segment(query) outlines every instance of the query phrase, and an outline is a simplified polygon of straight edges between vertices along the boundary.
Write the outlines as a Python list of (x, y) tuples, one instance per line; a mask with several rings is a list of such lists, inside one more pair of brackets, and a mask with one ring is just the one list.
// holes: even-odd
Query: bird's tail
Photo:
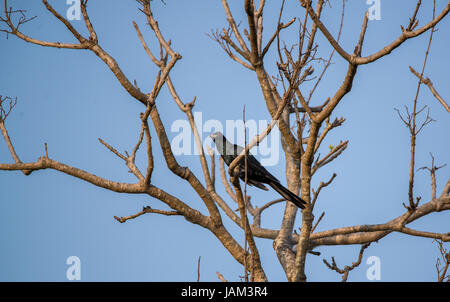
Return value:
[(295, 204), (297, 207), (302, 209), (306, 207), (303, 205), (307, 203), (306, 202), (288, 189), (284, 187), (281, 183), (273, 181), (272, 181), (268, 184), (275, 190), (283, 197), (287, 200)]

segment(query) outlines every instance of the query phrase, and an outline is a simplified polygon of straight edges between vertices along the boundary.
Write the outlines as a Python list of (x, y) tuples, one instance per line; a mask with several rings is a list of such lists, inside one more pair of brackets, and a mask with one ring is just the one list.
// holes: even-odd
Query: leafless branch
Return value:
[[(0, 122), (4, 123), (4, 122), (8, 116), (17, 104), (17, 96), (16, 98), (12, 98), (8, 96), (1, 96), (0, 94)], [(4, 105), (8, 102), (7, 106)]]
[(322, 212), (322, 213), (319, 217), (317, 221), (313, 226), (311, 230), (311, 232), (312, 234), (317, 227), (320, 222), (324, 216), (325, 214), (325, 212)]
[(96, 44), (98, 43), (98, 39), (96, 31), (94, 29), (89, 17), (87, 13), (87, 4), (88, 0), (83, 0), (80, 2), (80, 6), (84, 21), (87, 29), (88, 29), (90, 36), (89, 35), (89, 40)]
[[(243, 66), (251, 70), (255, 70), (253, 66), (246, 62), (249, 60), (249, 55), (241, 49), (235, 44), (231, 38), (231, 32), (230, 34), (231, 29), (227, 30), (223, 29), (222, 34), (217, 31), (207, 35), (213, 40), (217, 42), (230, 58), (237, 62)], [(233, 53), (232, 49), (241, 56), (244, 60), (239, 57)]]
[(262, 57), (264, 57), (271, 45), (275, 39), (279, 34), (281, 30), (287, 28), (295, 22), (296, 18), (295, 17), (288, 22), (289, 23), (283, 24), (282, 22), (278, 24), (277, 29), (267, 43), (262, 52)]
[[(5, 120), (11, 112), (17, 103), (17, 98), (12, 99), (12, 98), (7, 96), (3, 97), (0, 94), (0, 129), (10, 152), (10, 153), (16, 164), (22, 163), (18, 155), (15, 150), (5, 125)], [(24, 169), (22, 172), (25, 175), (30, 175), (33, 171)], [(5, 108), (6, 101), (8, 104), (8, 109)]]
[[(240, 214), (244, 228), (246, 238), (250, 251), (249, 259), (250, 261), (250, 268), (252, 280), (267, 280), (267, 278), (261, 264), (259, 252), (255, 242), (253, 233), (246, 214), (245, 211), (246, 210), (244, 196), (239, 183), (239, 178), (233, 175), (230, 178), (231, 182), (233, 185), (236, 193), (237, 201), (239, 206)], [(244, 264), (249, 262), (244, 261)]]
[(328, 133), (328, 132), (334, 128), (341, 126), (345, 121), (345, 119), (341, 117), (342, 118), (337, 119), (337, 118), (331, 123), (329, 122), (330, 120), (328, 116), (325, 120), (326, 126), (322, 133), (320, 135), (318, 139), (314, 148), (315, 153), (319, 148), (322, 142)]
[(99, 142), (102, 144), (113, 153), (120, 158), (125, 161), (127, 161), (127, 157), (119, 152), (113, 147), (104, 141), (100, 138), (98, 138)]
[(311, 172), (312, 175), (320, 168), (324, 166), (329, 163), (335, 159), (347, 148), (348, 144), (348, 139), (347, 141), (341, 142), (336, 146), (332, 147), (330, 147), (330, 151), (324, 158), (320, 159), (320, 153), (318, 157), (317, 157)]
[(215, 159), (214, 152), (211, 148), (207, 147), (207, 151), (210, 157), (211, 165), (211, 171), (210, 176), (211, 174), (211, 180), (213, 188), (215, 189), (215, 173), (216, 175), (215, 168)]
[[(392, 232), (401, 232), (412, 235), (422, 237), (438, 239), (442, 239), (444, 241), (449, 241), (450, 237), (449, 234), (444, 234), (416, 231), (405, 228), (405, 225), (433, 212), (438, 212), (446, 210), (450, 210), (450, 197), (448, 194), (430, 201), (416, 208), (414, 212), (408, 212), (397, 217), (385, 223), (370, 225), (363, 225), (339, 228), (331, 230), (315, 233), (311, 235), (311, 246), (345, 244), (360, 244), (379, 240)], [(448, 190), (447, 185), (443, 192)]]
[[(431, 21), (422, 27), (412, 31), (406, 30), (402, 31), (402, 34), (395, 40), (391, 43), (387, 45), (377, 52), (371, 55), (364, 57), (357, 56), (353, 56), (346, 52), (333, 37), (326, 27), (320, 20), (313, 10), (309, 6), (307, 9), (310, 16), (329, 42), (343, 58), (347, 60), (349, 63), (358, 65), (371, 63), (390, 53), (401, 45), (407, 40), (413, 38), (422, 34), (431, 28), (435, 26), (449, 13), (450, 9), (450, 1), (440, 14)], [(306, 4), (302, 6), (307, 7)]]
[(331, 183), (335, 178), (338, 175), (335, 173), (334, 172), (332, 176), (328, 181), (324, 183), (325, 182), (320, 182), (319, 186), (316, 192), (315, 193), (313, 189), (313, 199), (311, 203), (312, 204), (312, 208), (314, 208), (316, 202), (321, 190), (331, 184)]
[(263, 211), (267, 209), (271, 206), (284, 201), (286, 200), (282, 198), (280, 198), (269, 202), (260, 207), (256, 207), (254, 211), (253, 225), (259, 227), (261, 222), (261, 215)]
[(439, 166), (435, 166), (434, 161), (434, 157), (430, 152), (430, 155), (432, 159), (431, 167), (422, 167), (417, 170), (428, 170), (430, 173), (431, 180), (432, 194), (431, 198), (434, 199), (436, 199), (436, 171), (446, 166), (446, 164)]
[[(309, 94), (308, 98), (307, 103), (309, 103), (314, 93), (322, 79), (327, 70), (331, 64), (335, 51), (335, 48), (333, 48), (327, 61), (322, 71), (314, 85)], [(344, 21), (345, 7), (346, 0), (342, 0), (342, 10), (341, 17), (338, 34), (337, 39), (337, 43), (339, 43), (342, 32), (343, 25)]]
[(123, 217), (119, 217), (115, 216), (114, 217), (118, 222), (123, 223), (127, 221), (127, 220), (134, 219), (140, 216), (148, 213), (152, 213), (159, 214), (167, 216), (181, 215), (179, 212), (175, 211), (167, 211), (155, 209), (153, 209), (149, 206), (145, 206), (142, 211), (139, 212), (133, 215)]
[[(439, 258), (437, 258), (436, 265), (437, 276), (438, 282), (444, 282), (445, 280), (450, 283), (450, 275), (447, 274), (448, 269), (450, 264), (450, 252), (447, 251), (444, 247), (442, 240), (435, 240), (433, 241), (437, 243), (438, 247), (442, 260)], [(443, 266), (441, 268), (441, 261), (443, 262)]]
[[(416, 139), (417, 136), (423, 127), (432, 121), (433, 121), (429, 115), (429, 110), (425, 119), (425, 120), (419, 128), (416, 123), (416, 117), (423, 109), (418, 111), (417, 108), (418, 98), (422, 82), (421, 79), (424, 73), (427, 62), (428, 56), (432, 41), (434, 30), (434, 24), (431, 28), (430, 35), (424, 59), (421, 72), (418, 83), (414, 100), (413, 101), (413, 110), (410, 117), (408, 117), (408, 126), (410, 130), (411, 137), (410, 150), (410, 164), (409, 183), (408, 190), (409, 204), (409, 208), (413, 210), (417, 207), (419, 200), (417, 200), (417, 205), (414, 201), (414, 196), (413, 189), (414, 185), (415, 161)], [(433, 3), (433, 19), (435, 15), (435, 9), (436, 1), (434, 0)], [(420, 5), (418, 3), (416, 11), (414, 14), (414, 18), (417, 11)], [(448, 6), (450, 8), (450, 1)]]
[(239, 43), (242, 50), (246, 52), (244, 53), (249, 53), (249, 51), (246, 44), (239, 31), (234, 18), (228, 5), (227, 0), (221, 0), (226, 14), (228, 23), (229, 23), (234, 35)]
[(418, 24), (418, 20), (416, 18), (418, 12), (421, 5), (421, 0), (418, 0), (415, 10), (411, 18), (410, 17), (410, 22), (406, 30), (408, 31), (412, 31)]
[(201, 256), (199, 256), (197, 266), (197, 282), (201, 281), (200, 280), (200, 264)]
[(217, 276), (218, 277), (220, 281), (224, 282), (228, 282), (223, 276), (220, 272), (216, 272)]
[(354, 262), (353, 262), (351, 266), (347, 266), (347, 265), (342, 269), (339, 268), (336, 263), (334, 257), (332, 257), (332, 264), (329, 264), (327, 260), (323, 258), (323, 261), (329, 269), (333, 270), (342, 275), (342, 282), (346, 282), (347, 281), (349, 272), (356, 268), (357, 267), (361, 264), (363, 254), (365, 250), (370, 244), (371, 243), (367, 243), (367, 244), (362, 245), (359, 254), (358, 259)]
[(421, 82), (427, 85), (432, 93), (435, 97), (450, 114), (450, 107), (446, 102), (439, 94), (434, 87), (431, 81), (428, 77), (426, 78), (425, 78), (422, 76), (416, 71), (415, 71), (413, 67), (409, 66), (411, 72), (417, 77), (418, 77)]

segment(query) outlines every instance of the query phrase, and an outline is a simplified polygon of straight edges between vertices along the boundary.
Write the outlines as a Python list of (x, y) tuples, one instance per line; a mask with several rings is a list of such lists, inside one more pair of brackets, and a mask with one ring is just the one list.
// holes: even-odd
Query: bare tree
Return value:
[[(90, 36), (85, 37), (46, 0), (41, 0), (46, 9), (65, 26), (78, 42), (74, 44), (39, 40), (23, 33), (19, 27), (34, 18), (27, 18), (25, 11), (11, 8), (5, 0), (3, 14), (0, 20), (4, 26), (1, 31), (30, 43), (47, 47), (88, 50), (101, 59), (108, 67), (128, 94), (144, 106), (140, 118), (141, 127), (138, 140), (130, 153), (122, 153), (104, 140), (98, 140), (130, 169), (136, 178), (136, 183), (124, 183), (97, 176), (89, 172), (52, 159), (47, 151), (35, 162), (23, 163), (14, 148), (4, 123), (16, 101), (6, 96), (1, 99), (0, 128), (15, 163), (0, 163), (0, 171), (22, 171), (26, 176), (41, 169), (52, 169), (83, 180), (96, 186), (116, 192), (134, 194), (146, 194), (161, 201), (170, 207), (170, 211), (146, 207), (136, 214), (125, 217), (115, 217), (120, 224), (145, 214), (177, 215), (210, 231), (236, 260), (250, 273), (249, 281), (268, 281), (254, 237), (271, 240), (278, 259), (289, 281), (306, 281), (305, 266), (308, 254), (318, 254), (314, 249), (320, 246), (337, 245), (361, 245), (359, 257), (355, 263), (340, 270), (333, 257), (332, 264), (324, 261), (329, 268), (343, 275), (342, 279), (346, 282), (349, 272), (360, 264), (365, 249), (374, 241), (378, 241), (393, 232), (440, 240), (449, 242), (450, 235), (411, 229), (408, 224), (434, 212), (450, 210), (450, 179), (446, 184), (438, 197), (434, 161), (429, 169), (432, 180), (433, 195), (419, 205), (421, 199), (413, 195), (415, 164), (415, 140), (421, 129), (432, 120), (429, 113), (421, 125), (415, 119), (424, 109), (416, 108), (420, 84), (426, 84), (442, 104), (446, 104), (433, 88), (430, 80), (422, 78), (434, 29), (450, 12), (450, 1), (440, 13), (433, 12), (433, 18), (419, 27), (417, 17), (421, 4), (419, 0), (407, 26), (395, 40), (369, 55), (362, 56), (368, 25), (368, 13), (362, 16), (360, 33), (353, 51), (349, 52), (339, 45), (345, 9), (345, 0), (342, 1), (342, 12), (339, 30), (336, 39), (321, 19), (327, 1), (298, 1), (299, 17), (283, 23), (284, 0), (282, 2), (276, 27), (267, 42), (263, 42), (263, 21), (265, 1), (245, 0), (246, 24), (237, 24), (227, 0), (221, 0), (228, 24), (227, 28), (210, 34), (230, 58), (255, 74), (272, 121), (264, 131), (249, 140), (245, 150), (249, 150), (264, 139), (276, 124), (279, 128), (286, 164), (286, 179), (290, 190), (300, 195), (308, 203), (299, 216), (298, 208), (287, 202), (280, 229), (269, 229), (261, 226), (261, 215), (263, 211), (284, 200), (272, 201), (260, 207), (254, 207), (239, 183), (235, 168), (246, 161), (244, 152), (233, 161), (226, 174), (222, 159), (219, 164), (221, 178), (229, 197), (220, 196), (216, 190), (214, 157), (208, 149), (205, 153), (193, 114), (196, 98), (189, 102), (181, 99), (170, 76), (174, 66), (181, 58), (180, 53), (173, 49), (172, 44), (161, 31), (153, 13), (151, 0), (137, 0), (139, 8), (159, 45), (159, 55), (151, 51), (137, 23), (133, 22), (136, 33), (149, 58), (158, 68), (152, 91), (144, 92), (124, 74), (118, 63), (101, 45), (87, 11), (87, 0), (81, 0), (82, 17)], [(330, 146), (328, 153), (322, 157), (319, 152), (327, 135), (345, 122), (344, 118), (332, 118), (334, 111), (352, 89), (357, 70), (386, 56), (406, 42), (429, 31), (430, 37), (427, 52), (420, 74), (411, 69), (419, 80), (411, 114), (407, 107), (406, 115), (398, 114), (411, 132), (411, 160), (409, 180), (409, 201), (405, 213), (388, 221), (371, 225), (358, 225), (314, 232), (325, 213), (315, 222), (314, 209), (320, 193), (334, 181), (336, 174), (313, 189), (311, 181), (316, 172), (340, 156), (347, 149), (348, 141), (342, 141), (336, 146)], [(172, 151), (166, 128), (158, 111), (158, 95), (165, 84), (178, 107), (186, 116), (195, 139), (203, 175), (196, 175), (190, 167), (181, 166)], [(207, 208), (207, 215), (190, 206), (188, 202), (152, 184), (154, 161), (153, 150), (155, 142), (151, 135), (149, 120), (158, 139), (157, 144), (162, 151), (167, 168), (194, 190)], [(318, 105), (312, 104), (312, 97), (336, 53), (346, 61), (348, 65), (342, 82), (334, 94)], [(290, 46), (282, 43), (280, 36), (282, 31), (294, 25), (299, 20), (298, 43)], [(318, 58), (316, 37), (320, 31), (333, 49), (328, 59)], [(224, 225), (224, 218), (229, 219), (245, 232), (245, 243), (239, 242)], [(146, 148), (147, 167), (143, 170), (136, 165), (136, 153), (142, 145)], [(277, 62), (267, 62), (265, 56), (273, 48), (278, 55)], [(306, 95), (302, 84), (315, 80), (314, 88)], [(317, 61), (326, 62), (320, 74), (315, 72), (313, 65)], [(276, 66), (277, 74), (271, 75), (265, 68), (269, 63)], [(295, 233), (294, 224), (297, 219), (301, 219), (300, 234)], [(239, 213), (232, 210), (234, 202), (239, 206)], [(220, 280), (226, 279), (218, 272)]]

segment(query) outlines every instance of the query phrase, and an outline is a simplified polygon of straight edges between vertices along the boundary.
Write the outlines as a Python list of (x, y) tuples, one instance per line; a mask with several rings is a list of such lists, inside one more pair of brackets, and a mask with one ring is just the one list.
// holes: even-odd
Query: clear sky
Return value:
[[(147, 196), (113, 193), (55, 171), (45, 170), (26, 176), (19, 172), (0, 172), (0, 281), (66, 281), (67, 257), (76, 255), (81, 261), (81, 281), (195, 281), (197, 277), (197, 260), (201, 255), (201, 281), (217, 281), (216, 270), (230, 281), (238, 281), (243, 270), (210, 232), (181, 218), (148, 214), (120, 225), (112, 216), (127, 216), (138, 212), (146, 205), (167, 210), (164, 204)], [(135, 182), (126, 166), (98, 142), (99, 136), (121, 151), (132, 149), (138, 138), (140, 126), (139, 113), (145, 109), (127, 94), (104, 63), (90, 51), (44, 48), (1, 34), (0, 94), (18, 98), (18, 104), (5, 123), (17, 151), (23, 162), (31, 162), (43, 155), (45, 141), (50, 156), (54, 159), (116, 181)], [(342, 156), (313, 176), (314, 187), (336, 172), (338, 176), (332, 185), (322, 191), (314, 214), (326, 213), (317, 230), (362, 224), (382, 223), (402, 214), (408, 197), (409, 151), (409, 134), (393, 109), (412, 104), (418, 81), (408, 70), (409, 65), (420, 71), (430, 32), (406, 42), (390, 55), (359, 69), (352, 90), (339, 105), (332, 117), (346, 117), (345, 123), (328, 136), (321, 154), (341, 140), (349, 140), (348, 148)], [(244, 103), (248, 119), (270, 119), (255, 75), (230, 59), (207, 34), (226, 25), (226, 18), (220, 0), (166, 0), (167, 6), (155, 0), (153, 10), (164, 35), (172, 40), (174, 49), (183, 56), (171, 73), (178, 92), (185, 102), (197, 96), (195, 111), (201, 112), (204, 121), (214, 119), (221, 121), (241, 119)], [(157, 70), (146, 55), (132, 27), (133, 19), (138, 23), (151, 48), (158, 52), (157, 44), (136, 2), (90, 0), (88, 9), (102, 47), (114, 57), (130, 80), (136, 79), (142, 90), (150, 90)], [(439, 250), (433, 240), (398, 234), (391, 234), (366, 249), (361, 266), (350, 274), (349, 281), (366, 281), (367, 259), (376, 255), (381, 260), (381, 281), (436, 281), (435, 265)], [(428, 105), (435, 122), (424, 128), (417, 141), (417, 167), (429, 165), (431, 151), (439, 164), (450, 163), (449, 115), (426, 88), (422, 86), (419, 103)], [(400, 33), (400, 25), (406, 26), (417, 1), (411, 0), (381, 0), (381, 20), (370, 21), (362, 55), (371, 54), (394, 40)], [(50, 41), (75, 42), (66, 28), (47, 12), (40, 1), (12, 1), (8, 4), (39, 17), (20, 29), (32, 37)], [(448, 17), (440, 23), (434, 36), (426, 72), (443, 98), (450, 96), (448, 81), (450, 21)], [(349, 265), (357, 258), (359, 246), (318, 247), (321, 256), (309, 255), (306, 269), (309, 281), (340, 281), (340, 276), (326, 268), (321, 259), (334, 257), (340, 266)], [(206, 209), (191, 188), (168, 170), (158, 147), (157, 136), (153, 135), (155, 165), (152, 182), (206, 214)], [(364, 12), (369, 6), (365, 0), (349, 0), (347, 4), (341, 45), (348, 51), (352, 51), (359, 34)], [(317, 106), (335, 91), (342, 81), (346, 71), (345, 61), (336, 54), (327, 75), (312, 101)], [(263, 265), (270, 281), (286, 281), (270, 240), (258, 239)], [(411, 227), (426, 231), (449, 232), (450, 212), (433, 213), (413, 223)], [(184, 118), (165, 87), (157, 101), (162, 118), (168, 130), (174, 121)], [(331, 1), (331, 7), (326, 6), (323, 17), (324, 22), (336, 37), (342, 1)], [(272, 35), (281, 1), (267, 1), (264, 42)], [(425, 202), (432, 196), (428, 172), (416, 173), (415, 193)], [(263, 214), (262, 226), (279, 228), (284, 208), (280, 203)], [(285, 22), (305, 14), (296, 1), (288, 0), (283, 18)], [(198, 157), (180, 154), (177, 158), (181, 165), (188, 165), (201, 177)], [(276, 193), (249, 188), (249, 194), (262, 203), (277, 198)], [(432, 0), (426, 0), (419, 13), (420, 27), (432, 17)], [(236, 20), (246, 22), (242, 1), (229, 1)], [(450, 174), (449, 166), (438, 171), (437, 184), (439, 195)], [(280, 163), (267, 168), (285, 184), (282, 156)], [(12, 159), (2, 138), (0, 144), (0, 163), (11, 163)], [(264, 60), (268, 71), (275, 72), (276, 51), (271, 51)], [(327, 58), (331, 48), (319, 33), (320, 53)], [(242, 238), (242, 232), (225, 217), (225, 224), (237, 238)], [(49, 1), (63, 15), (68, 7), (64, 1)], [(286, 44), (296, 40), (296, 28), (283, 34)], [(145, 167), (145, 153), (138, 152), (138, 165)], [(437, 13), (442, 10), (447, 1), (437, 0)], [(86, 33), (81, 21), (73, 21), (74, 26)], [(218, 180), (219, 194), (228, 197)], [(178, 133), (168, 132), (170, 139)]]

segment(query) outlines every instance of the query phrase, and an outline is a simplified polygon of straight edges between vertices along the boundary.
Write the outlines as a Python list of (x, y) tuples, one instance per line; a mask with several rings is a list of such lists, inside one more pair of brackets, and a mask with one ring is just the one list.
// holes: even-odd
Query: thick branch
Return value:
[(315, 233), (311, 235), (311, 247), (322, 245), (334, 245), (359, 244), (376, 241), (395, 231), (401, 232), (412, 235), (425, 237), (449, 239), (449, 234), (441, 234), (425, 232), (412, 231), (399, 224), (400, 223), (408, 224), (428, 214), (441, 211), (450, 210), (450, 196), (447, 195), (442, 197), (432, 200), (416, 208), (416, 209), (412, 214), (408, 212), (383, 224), (369, 225), (363, 225), (348, 227), (344, 227), (326, 231)]

